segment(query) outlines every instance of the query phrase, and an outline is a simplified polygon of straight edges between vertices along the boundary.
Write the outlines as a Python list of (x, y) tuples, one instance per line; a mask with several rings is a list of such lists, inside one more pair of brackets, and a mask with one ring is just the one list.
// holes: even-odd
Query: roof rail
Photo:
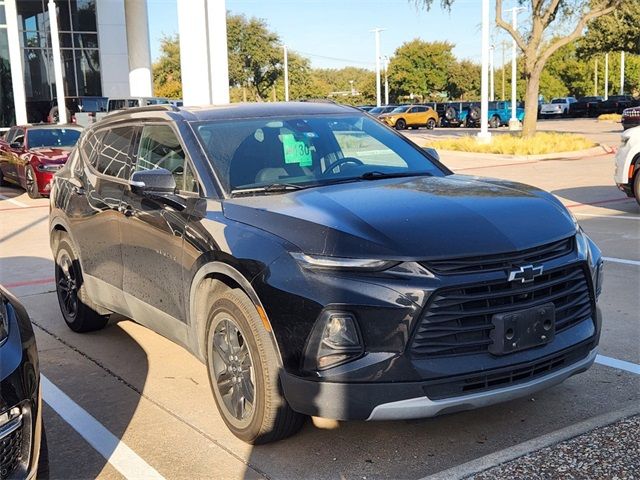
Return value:
[(180, 111), (180, 108), (175, 106), (171, 104), (156, 104), (154, 105), (149, 105), (138, 107), (131, 107), (119, 110), (112, 112), (106, 112), (108, 117), (115, 116), (120, 114), (129, 113), (143, 112), (164, 111), (173, 111), (175, 112)]

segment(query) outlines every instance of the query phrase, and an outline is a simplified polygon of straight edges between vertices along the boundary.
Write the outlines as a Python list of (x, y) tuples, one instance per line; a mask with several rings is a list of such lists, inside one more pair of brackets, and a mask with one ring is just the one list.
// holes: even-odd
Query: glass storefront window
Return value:
[(13, 98), (13, 91), (11, 75), (11, 69), (10, 62), (4, 5), (0, 0), (0, 127), (8, 127), (15, 124), (15, 108)]

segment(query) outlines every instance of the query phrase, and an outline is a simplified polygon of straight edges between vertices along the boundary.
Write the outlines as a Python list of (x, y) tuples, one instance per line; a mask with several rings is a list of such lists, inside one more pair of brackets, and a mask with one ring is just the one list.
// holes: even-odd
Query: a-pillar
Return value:
[(153, 95), (153, 88), (149, 34), (148, 23), (147, 0), (125, 0), (124, 4), (125, 8), (125, 16), (128, 54), (129, 60), (129, 77), (130, 95), (134, 97), (149, 97)]

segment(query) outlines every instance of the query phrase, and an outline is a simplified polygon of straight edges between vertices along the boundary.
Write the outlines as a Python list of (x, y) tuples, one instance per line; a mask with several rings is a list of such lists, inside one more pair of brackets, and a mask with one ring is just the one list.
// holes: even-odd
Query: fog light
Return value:
[(324, 312), (317, 320), (306, 347), (304, 365), (305, 370), (320, 370), (340, 365), (359, 357), (364, 351), (355, 318), (352, 314), (343, 312)]

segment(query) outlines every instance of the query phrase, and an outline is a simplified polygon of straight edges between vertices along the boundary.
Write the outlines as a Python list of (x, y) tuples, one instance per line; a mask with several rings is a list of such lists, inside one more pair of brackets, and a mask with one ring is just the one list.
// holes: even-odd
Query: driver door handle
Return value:
[(85, 190), (83, 187), (79, 186), (73, 186), (72, 189), (73, 193), (77, 195), (83, 195), (85, 194)]
[(127, 204), (122, 204), (118, 206), (118, 211), (124, 215), (125, 217), (129, 217), (133, 216), (134, 212), (134, 210), (132, 206)]

